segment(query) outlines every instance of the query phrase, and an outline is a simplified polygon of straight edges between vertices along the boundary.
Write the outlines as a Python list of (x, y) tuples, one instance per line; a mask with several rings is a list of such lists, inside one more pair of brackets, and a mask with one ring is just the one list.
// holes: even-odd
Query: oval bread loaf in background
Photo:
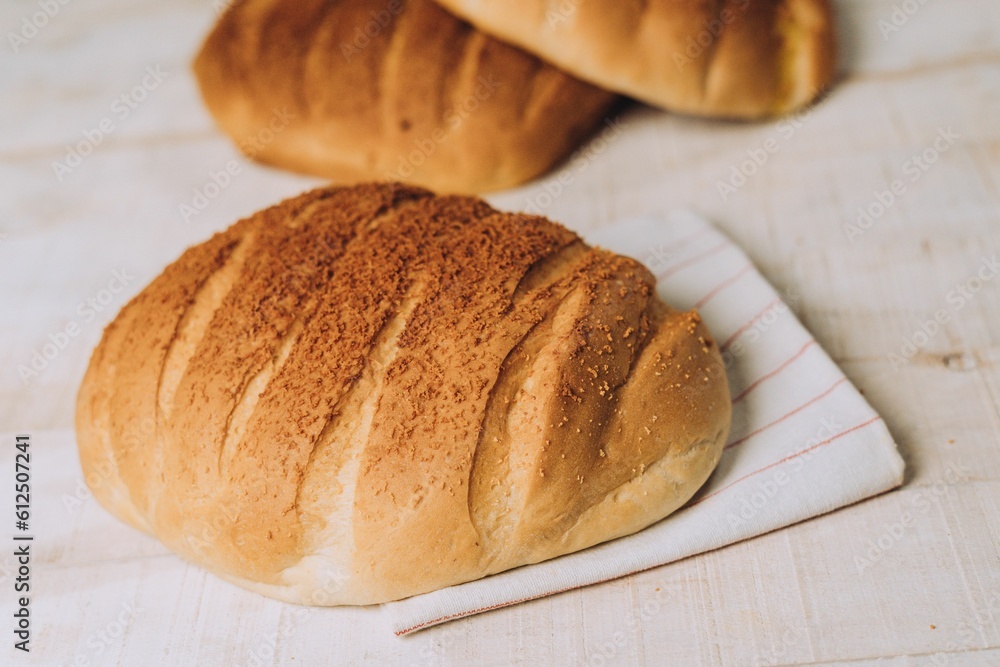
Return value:
[(77, 428), (82, 467), (95, 496), (113, 514), (230, 581), (275, 598), (307, 604), (368, 604), (398, 599), (568, 553), (639, 530), (678, 509), (702, 485), (718, 462), (729, 428), (731, 405), (720, 353), (695, 312), (676, 312), (655, 295), (653, 275), (635, 260), (585, 245), (574, 233), (544, 218), (496, 211), (476, 197), (440, 196), (404, 185), (376, 184), (311, 191), (243, 220), (183, 254), (118, 314), (94, 353), (78, 397)]
[(427, 0), (238, 0), (222, 15), (193, 64), (205, 103), (220, 126), (247, 155), (262, 162), (347, 183), (370, 179), (406, 181), (448, 192), (480, 192), (510, 187), (535, 177), (569, 154), (602, 120), (618, 96), (581, 81), (523, 51), (486, 35)]
[(830, 0), (563, 0), (438, 0), (442, 5), (488, 33), (535, 54), (582, 79), (672, 111), (700, 116), (751, 119), (780, 115), (805, 106), (830, 84), (836, 72), (835, 25)]

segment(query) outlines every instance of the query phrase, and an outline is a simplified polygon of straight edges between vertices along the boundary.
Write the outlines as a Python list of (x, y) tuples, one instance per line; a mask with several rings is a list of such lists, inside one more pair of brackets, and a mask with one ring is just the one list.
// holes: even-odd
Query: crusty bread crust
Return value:
[(239, 0), (222, 16), (193, 64), (205, 102), (221, 128), (252, 158), (280, 167), (348, 183), (360, 180), (402, 180), (448, 192), (481, 192), (509, 187), (536, 177), (568, 154), (605, 116), (618, 96), (578, 80), (516, 48), (486, 36), (428, 0)]
[(835, 73), (835, 28), (829, 0), (645, 0), (641, 2), (618, 0), (565, 0), (557, 3), (545, 0), (437, 0), (440, 4), (487, 32), (523, 48), (585, 80), (664, 108), (687, 114), (741, 119), (780, 115), (804, 106), (829, 85)]
[(497, 212), (478, 198), (439, 196), (411, 187), (382, 184), (315, 190), (262, 211), (184, 253), (119, 313), (95, 351), (78, 396), (77, 427), (81, 464), (96, 498), (121, 519), (156, 536), (174, 551), (243, 586), (280, 599), (309, 604), (366, 604), (394, 600), (557, 556), (640, 530), (674, 511), (692, 496), (717, 464), (729, 427), (731, 406), (721, 357), (696, 313), (674, 311), (655, 296), (653, 275), (635, 261), (586, 245), (573, 233), (545, 218)]

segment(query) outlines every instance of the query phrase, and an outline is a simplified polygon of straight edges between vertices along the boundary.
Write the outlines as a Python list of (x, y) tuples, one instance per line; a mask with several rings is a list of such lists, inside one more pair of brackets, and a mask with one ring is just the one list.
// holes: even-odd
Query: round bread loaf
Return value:
[(572, 231), (540, 217), (498, 212), (476, 197), (444, 196), (397, 184), (315, 190), (253, 215), (187, 251), (119, 312), (94, 353), (78, 397), (77, 428), (82, 467), (96, 498), (119, 518), (155, 536), (175, 552), (234, 582), (274, 598), (309, 604), (367, 604), (399, 599), (571, 552), (639, 530), (678, 509), (703, 484), (718, 461), (729, 427), (731, 406), (720, 353), (695, 312), (676, 312), (655, 296), (653, 275), (634, 260), (585, 245)]
[(525, 52), (490, 37), (426, 0), (237, 0), (210, 33), (193, 66), (206, 104), (222, 129), (252, 158), (284, 168), (350, 183), (360, 180), (401, 180), (450, 192), (479, 192), (509, 187), (533, 178), (569, 154), (605, 117), (617, 96), (579, 80)]

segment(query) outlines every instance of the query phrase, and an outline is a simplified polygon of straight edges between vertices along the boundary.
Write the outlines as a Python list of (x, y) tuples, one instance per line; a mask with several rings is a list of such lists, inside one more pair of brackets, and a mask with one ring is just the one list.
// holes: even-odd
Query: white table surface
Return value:
[[(7, 0), (0, 10), (0, 347), (0, 431), (33, 433), (33, 489), (38, 521), (32, 577), (35, 595), (32, 664), (372, 664), (998, 665), (1000, 660), (1000, 279), (989, 263), (1000, 250), (1000, 3), (992, 0), (845, 0), (837, 2), (843, 44), (842, 81), (818, 107), (793, 122), (746, 125), (698, 121), (638, 107), (626, 112), (608, 142), (589, 145), (562, 192), (550, 198), (559, 174), (488, 198), (499, 207), (517, 210), (544, 203), (544, 213), (583, 232), (614, 216), (690, 207), (713, 220), (743, 246), (885, 419), (909, 465), (903, 489), (757, 539), (627, 578), (473, 617), (404, 638), (393, 637), (380, 609), (302, 609), (260, 599), (219, 581), (109, 517), (92, 499), (72, 504), (79, 474), (71, 439), (50, 433), (72, 427), (74, 395), (91, 350), (116, 310), (185, 248), (238, 218), (320, 182), (249, 164), (189, 223), (178, 210), (237, 154), (202, 108), (187, 64), (216, 15), (210, 1), (69, 2), (15, 52), (8, 35), (40, 8), (31, 0)], [(11, 648), (11, 556), (0, 556), (0, 664), (19, 664), (26, 658)], [(60, 182), (52, 165), (106, 118), (114, 130)], [(779, 148), (734, 192), (722, 198), (717, 183), (772, 137)], [(19, 373), (56, 333), (75, 323), (75, 334), (36, 377)], [(861, 235), (847, 227), (898, 179), (899, 195)], [(126, 116), (117, 99), (141, 84), (149, 66), (166, 74)], [(0, 458), (5, 498), (12, 496), (13, 452), (6, 435)], [(924, 172), (911, 159), (934, 147), (942, 131), (935, 160)], [(941, 311), (946, 322), (928, 337), (917, 333)], [(114, 272), (125, 272), (125, 288), (111, 294)], [(905, 342), (915, 338), (920, 348), (904, 359)]]

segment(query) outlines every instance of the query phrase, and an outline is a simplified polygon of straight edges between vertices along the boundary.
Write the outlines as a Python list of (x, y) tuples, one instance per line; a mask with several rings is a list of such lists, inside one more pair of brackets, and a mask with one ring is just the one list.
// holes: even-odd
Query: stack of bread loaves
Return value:
[(834, 35), (829, 0), (561, 0), (437, 0), (390, 0), (239, 0), (223, 15), (200, 51), (195, 67), (205, 101), (221, 127), (242, 147), (281, 113), (282, 129), (253, 144), (252, 158), (274, 165), (337, 180), (403, 180), (451, 192), (481, 192), (512, 186), (539, 175), (568, 154), (606, 117), (620, 93), (678, 113), (737, 119), (766, 118), (804, 106), (829, 84), (834, 72)]
[[(653, 275), (636, 261), (587, 245), (570, 231), (541, 217), (497, 212), (482, 200), (390, 182), (318, 189), (255, 214), (183, 254), (119, 313), (94, 353), (78, 397), (77, 428), (82, 467), (97, 499), (120, 518), (230, 581), (280, 599), (311, 604), (367, 604), (394, 600), (555, 557), (641, 530), (685, 504), (716, 467), (729, 430), (731, 405), (721, 353), (695, 312), (679, 312), (657, 298)], [(440, 1), (460, 19), (429, 0), (240, 0), (223, 15), (196, 61), (204, 98), (224, 129), (241, 144), (279, 116), (282, 122), (254, 146), (254, 157), (277, 165), (340, 179), (410, 180), (450, 191), (488, 190), (515, 184), (543, 172), (580, 142), (622, 93), (680, 112), (746, 119), (782, 113), (807, 103), (832, 75), (832, 37), (826, 0)]]

